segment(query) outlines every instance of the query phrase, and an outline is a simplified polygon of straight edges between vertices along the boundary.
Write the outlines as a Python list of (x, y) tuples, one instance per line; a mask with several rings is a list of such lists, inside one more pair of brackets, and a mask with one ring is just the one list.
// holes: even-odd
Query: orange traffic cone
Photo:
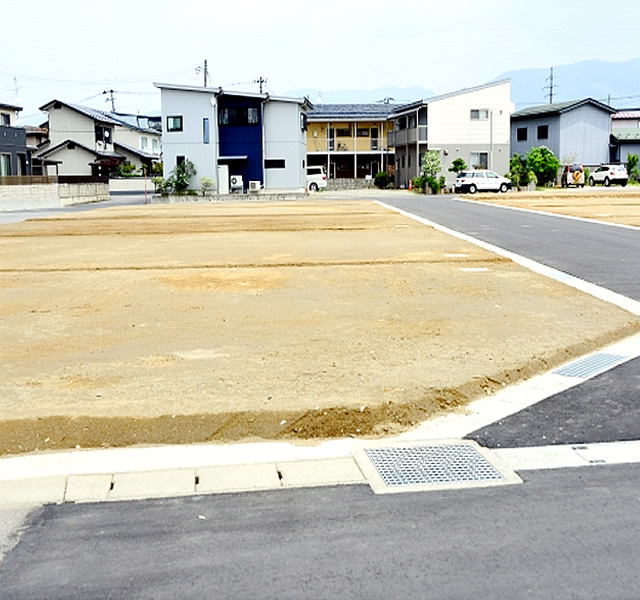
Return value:
[(409, 184), (409, 191), (412, 191), (413, 189), (412, 179), (411, 181), (410, 179)]

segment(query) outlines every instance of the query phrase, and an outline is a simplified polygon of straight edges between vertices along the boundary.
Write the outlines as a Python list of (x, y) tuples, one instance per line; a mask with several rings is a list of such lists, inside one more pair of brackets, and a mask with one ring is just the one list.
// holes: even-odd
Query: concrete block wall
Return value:
[(105, 183), (97, 183), (63, 184), (54, 183), (50, 184), (12, 185), (0, 185), (0, 211), (10, 211), (55, 208), (82, 203), (105, 201), (109, 199), (109, 185)]

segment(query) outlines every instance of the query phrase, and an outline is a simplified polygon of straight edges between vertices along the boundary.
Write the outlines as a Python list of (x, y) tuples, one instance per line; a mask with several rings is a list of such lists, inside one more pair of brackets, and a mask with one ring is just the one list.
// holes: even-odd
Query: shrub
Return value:
[(389, 175), (385, 172), (378, 172), (374, 178), (374, 184), (380, 189), (386, 189), (390, 183), (390, 179)]
[(526, 162), (527, 168), (535, 174), (538, 184), (542, 186), (551, 185), (555, 183), (560, 165), (559, 161), (550, 149), (545, 146), (532, 148), (527, 155)]
[(424, 176), (420, 176), (418, 177), (414, 177), (412, 180), (412, 184), (415, 191), (420, 192), (424, 191), (426, 182), (426, 178)]
[(200, 181), (200, 190), (202, 195), (204, 196), (209, 190), (213, 189), (215, 183), (211, 178), (207, 177), (201, 177), (199, 181)]
[(453, 160), (452, 164), (448, 170), (450, 172), (456, 173), (456, 174), (466, 170), (467, 166), (465, 162), (462, 158), (455, 158), (457, 159)]

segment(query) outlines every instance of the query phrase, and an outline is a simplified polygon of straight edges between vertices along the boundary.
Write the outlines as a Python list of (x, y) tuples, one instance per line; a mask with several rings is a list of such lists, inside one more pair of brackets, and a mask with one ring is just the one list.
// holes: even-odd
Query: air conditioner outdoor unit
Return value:
[(243, 180), (242, 176), (234, 175), (233, 174), (230, 178), (230, 184), (231, 190), (242, 190), (244, 189)]
[(250, 181), (249, 182), (249, 191), (255, 193), (259, 192), (260, 190), (261, 185), (260, 181), (256, 180), (252, 180)]

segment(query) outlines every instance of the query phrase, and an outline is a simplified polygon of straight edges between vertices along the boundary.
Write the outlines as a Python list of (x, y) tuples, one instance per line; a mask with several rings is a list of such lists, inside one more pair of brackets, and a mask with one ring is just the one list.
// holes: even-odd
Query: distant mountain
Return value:
[[(608, 103), (615, 108), (635, 107), (640, 106), (640, 57), (624, 62), (613, 62), (590, 60), (572, 64), (553, 66), (553, 102), (571, 101), (588, 97)], [(511, 78), (511, 95), (517, 110), (530, 106), (549, 102), (550, 68), (512, 70), (502, 74), (495, 80)]]
[[(640, 107), (640, 57), (623, 62), (612, 62), (596, 60), (590, 60), (568, 65), (558, 65), (553, 67), (553, 101), (558, 102), (574, 100), (590, 97), (610, 104), (615, 108)], [(312, 103), (317, 103), (319, 92), (323, 103), (370, 103), (381, 102), (389, 98), (392, 103), (406, 103), (435, 96), (434, 91), (418, 86), (404, 87), (389, 86), (368, 90), (347, 90), (321, 91), (317, 89), (305, 88), (289, 91), (283, 95), (301, 97), (307, 96)], [(550, 68), (526, 68), (503, 73), (493, 80), (496, 81), (508, 78), (511, 80), (511, 96), (517, 110), (530, 106), (549, 102)], [(446, 90), (452, 92), (457, 90)]]
[(374, 90), (352, 90), (322, 91), (317, 89), (305, 88), (285, 92), (284, 96), (303, 97), (307, 96), (312, 103), (320, 102), (329, 104), (352, 103), (374, 103), (378, 102), (405, 103), (409, 103), (422, 98), (426, 98), (434, 96), (433, 91), (427, 89), (419, 86), (413, 86), (404, 88), (393, 86), (375, 88)]

